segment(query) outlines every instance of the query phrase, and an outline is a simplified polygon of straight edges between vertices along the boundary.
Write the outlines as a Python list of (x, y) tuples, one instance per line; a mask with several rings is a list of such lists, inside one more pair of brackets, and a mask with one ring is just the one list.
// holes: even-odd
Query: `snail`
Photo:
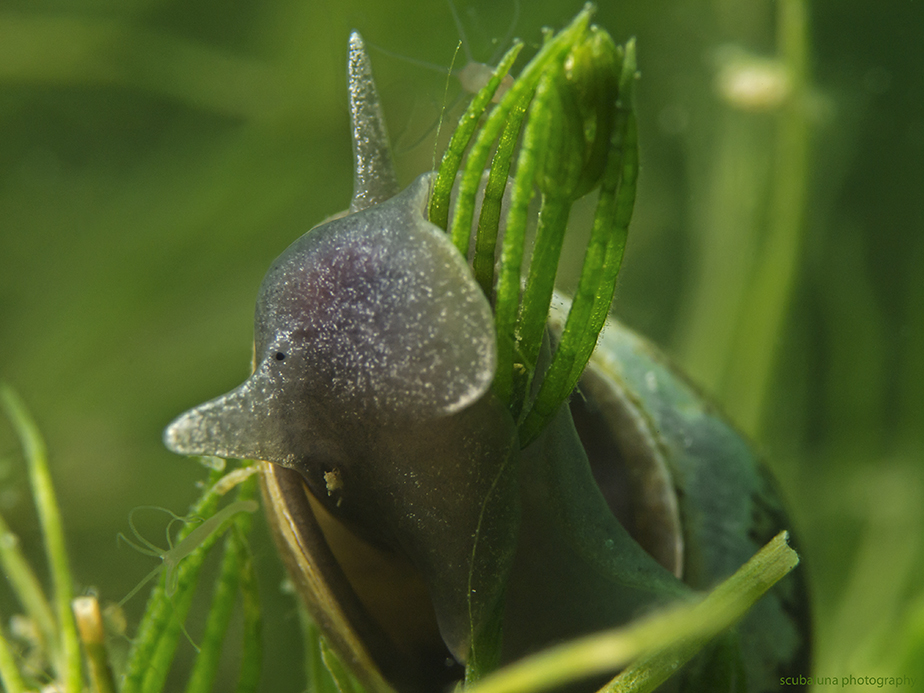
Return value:
[[(263, 280), (255, 309), (254, 373), (239, 388), (182, 414), (164, 431), (165, 444), (176, 453), (262, 460), (264, 505), (288, 570), (334, 652), (369, 691), (434, 692), (462, 678), (464, 667), (487, 670), (561, 640), (620, 624), (663, 604), (688, 597), (732, 573), (787, 522), (770, 477), (744, 440), (649, 343), (611, 319), (575, 394), (537, 439), (521, 450), (515, 420), (490, 389), (498, 363), (491, 306), (467, 263), (443, 231), (426, 218), (432, 174), (425, 174), (399, 193), (383, 117), (362, 39), (354, 32), (349, 47), (349, 91), (354, 153), (354, 192), (349, 211), (308, 231), (277, 258)], [(808, 671), (809, 634), (806, 586), (797, 571), (759, 602), (738, 628), (733, 659), (746, 673), (749, 691), (771, 690), (781, 675)], [(561, 336), (568, 299), (557, 294), (548, 323), (549, 343)], [(708, 652), (683, 676), (691, 689), (710, 679)]]

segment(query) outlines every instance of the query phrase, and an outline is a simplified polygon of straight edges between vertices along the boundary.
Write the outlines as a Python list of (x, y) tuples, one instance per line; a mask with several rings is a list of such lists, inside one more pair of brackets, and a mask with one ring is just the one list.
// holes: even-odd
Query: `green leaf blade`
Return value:
[(533, 98), (519, 153), (502, 246), (495, 305), (495, 321), (497, 336), (498, 366), (494, 382), (494, 392), (507, 406), (511, 406), (513, 397), (515, 334), (515, 328), (520, 296), (520, 282), (524, 253), (525, 234), (529, 206), (534, 194), (534, 182), (544, 163), (552, 119), (545, 102), (551, 97), (548, 87), (540, 87)]
[(500, 135), (509, 114), (516, 105), (528, 102), (544, 72), (552, 63), (562, 58), (578, 38), (584, 35), (594, 8), (587, 5), (575, 18), (570, 25), (545, 44), (531, 61), (491, 113), (470, 149), (463, 172), (457, 196), (457, 201), (451, 227), (453, 241), (464, 257), (468, 257), (469, 241), (474, 213), (474, 201), (482, 174), (494, 143)]
[(633, 109), (632, 88), (636, 72), (634, 41), (627, 44), (620, 80), (620, 89), (613, 135), (603, 176), (592, 228), (577, 289), (558, 345), (535, 399), (520, 428), (521, 444), (528, 445), (552, 418), (560, 405), (574, 389), (593, 352), (608, 315), (625, 249), (629, 225), (634, 207), (639, 162), (636, 117)]
[(71, 607), (73, 588), (61, 517), (48, 465), (46, 446), (39, 430), (20, 397), (8, 386), (0, 384), (0, 401), (15, 429), (21, 443), (28, 468), (31, 487), (43, 535), (53, 583), (56, 618), (60, 634), (60, 660), (57, 664), (58, 672), (64, 686), (65, 693), (80, 693), (83, 684), (82, 659), (75, 620)]
[(488, 181), (484, 192), (476, 239), (476, 246), (473, 261), (473, 269), (476, 279), (489, 299), (493, 296), (495, 255), (504, 192), (507, 187), (509, 173), (515, 147), (526, 111), (526, 104), (521, 102), (513, 107), (502, 134), (491, 165)]
[(444, 230), (448, 229), (449, 205), (450, 194), (463, 157), (480, 119), (504, 78), (508, 73), (523, 47), (523, 43), (515, 43), (503, 57), (488, 83), (476, 95), (459, 121), (441, 162), (430, 198), (429, 211), (429, 220)]
[[(799, 557), (788, 545), (788, 532), (782, 531), (744, 565), (697, 603), (680, 605), (638, 620), (624, 627), (602, 632), (553, 647), (507, 666), (471, 688), (470, 693), (536, 693), (619, 668), (640, 657), (646, 659), (630, 667), (599, 692), (602, 693), (647, 693), (676, 672), (679, 665), (688, 660), (711, 639), (737, 622), (764, 593), (798, 565)], [(650, 668), (657, 661), (660, 667), (657, 671)], [(628, 681), (635, 687), (622, 686)]]

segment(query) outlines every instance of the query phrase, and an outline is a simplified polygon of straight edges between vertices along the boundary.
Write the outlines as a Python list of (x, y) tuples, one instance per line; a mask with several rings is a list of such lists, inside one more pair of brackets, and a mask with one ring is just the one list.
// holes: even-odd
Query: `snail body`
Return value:
[[(239, 388), (182, 414), (165, 430), (165, 444), (177, 453), (263, 460), (264, 503), (282, 555), (309, 609), (336, 653), (370, 691), (433, 692), (461, 678), (462, 666), (492, 655), (501, 664), (560, 640), (629, 621), (659, 605), (686, 598), (728, 576), (786, 523), (768, 476), (745, 442), (646, 342), (614, 321), (609, 324), (575, 395), (537, 439), (521, 450), (516, 421), (490, 390), (498, 363), (492, 309), (466, 262), (444, 232), (427, 219), (430, 173), (398, 193), (385, 127), (365, 49), (356, 33), (350, 41), (349, 82), (354, 158), (354, 194), (348, 213), (316, 227), (293, 243), (271, 266), (261, 286), (255, 313), (254, 372)], [(739, 630), (750, 690), (770, 690), (784, 671), (802, 672), (807, 645), (804, 584), (788, 579), (758, 605)], [(562, 333), (564, 297), (549, 317), (551, 340)], [(490, 638), (502, 631), (502, 645)]]
[[(472, 609), (491, 609), (498, 598), (475, 570), (469, 572), (476, 534), (495, 526), (508, 539), (490, 542), (496, 555), (478, 560), (479, 569), (502, 573), (512, 554), (517, 506), (497, 506), (491, 498), (510, 498), (515, 481), (514, 466), (506, 464), (516, 447), (515, 422), (489, 391), (495, 367), (491, 309), (460, 255), (443, 233), (424, 219), (429, 177), (425, 175), (401, 194), (316, 228), (292, 244), (271, 266), (261, 286), (255, 313), (255, 366), (253, 375), (237, 389), (188, 412), (169, 426), (164, 437), (169, 448), (182, 453), (265, 460), (297, 472), (315, 500), (365, 544), (409, 560), (422, 578), (432, 599), (443, 640), (457, 659), (466, 660)], [(467, 595), (471, 588), (480, 595), (473, 607)]]

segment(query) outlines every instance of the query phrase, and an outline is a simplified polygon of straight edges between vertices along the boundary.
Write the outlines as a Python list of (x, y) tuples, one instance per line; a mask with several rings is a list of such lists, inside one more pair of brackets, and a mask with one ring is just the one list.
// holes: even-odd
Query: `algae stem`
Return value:
[[(788, 545), (788, 532), (782, 531), (743, 566), (696, 604), (676, 607), (637, 621), (626, 627), (606, 631), (551, 648), (513, 664), (488, 677), (471, 689), (470, 693), (533, 693), (616, 669), (646, 653), (666, 652), (672, 648), (679, 648), (690, 657), (711, 638), (732, 625), (773, 585), (799, 564), (799, 557)], [(671, 668), (652, 676), (664, 675), (659, 683), (677, 670)], [(615, 680), (601, 691), (613, 693)], [(688, 647), (690, 639), (698, 641), (699, 647)]]
[(59, 507), (57, 503), (49, 469), (45, 444), (37, 427), (19, 396), (8, 385), (0, 385), (0, 401), (16, 431), (21, 443), (28, 466), (30, 483), (42, 531), (54, 588), (54, 601), (61, 641), (61, 658), (58, 663), (58, 673), (66, 693), (79, 693), (82, 689), (82, 665), (80, 647), (75, 620), (71, 607), (73, 589)]
[(779, 335), (788, 310), (800, 264), (808, 190), (810, 132), (805, 105), (808, 88), (808, 19), (804, 0), (780, 0), (778, 19), (778, 51), (790, 77), (792, 92), (779, 117), (777, 125), (776, 158), (772, 179), (770, 218), (767, 241), (745, 304), (754, 309), (744, 311), (739, 326), (738, 348), (729, 369), (728, 402), (740, 425), (751, 435), (757, 434), (761, 425), (766, 396), (779, 348)]

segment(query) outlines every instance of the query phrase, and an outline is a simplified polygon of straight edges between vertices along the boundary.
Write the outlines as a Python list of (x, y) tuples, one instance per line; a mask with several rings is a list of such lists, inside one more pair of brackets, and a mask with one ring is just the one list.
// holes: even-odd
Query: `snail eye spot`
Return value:
[(286, 354), (282, 352), (277, 352), (275, 355), (275, 359), (278, 361), (282, 361), (286, 358)]

